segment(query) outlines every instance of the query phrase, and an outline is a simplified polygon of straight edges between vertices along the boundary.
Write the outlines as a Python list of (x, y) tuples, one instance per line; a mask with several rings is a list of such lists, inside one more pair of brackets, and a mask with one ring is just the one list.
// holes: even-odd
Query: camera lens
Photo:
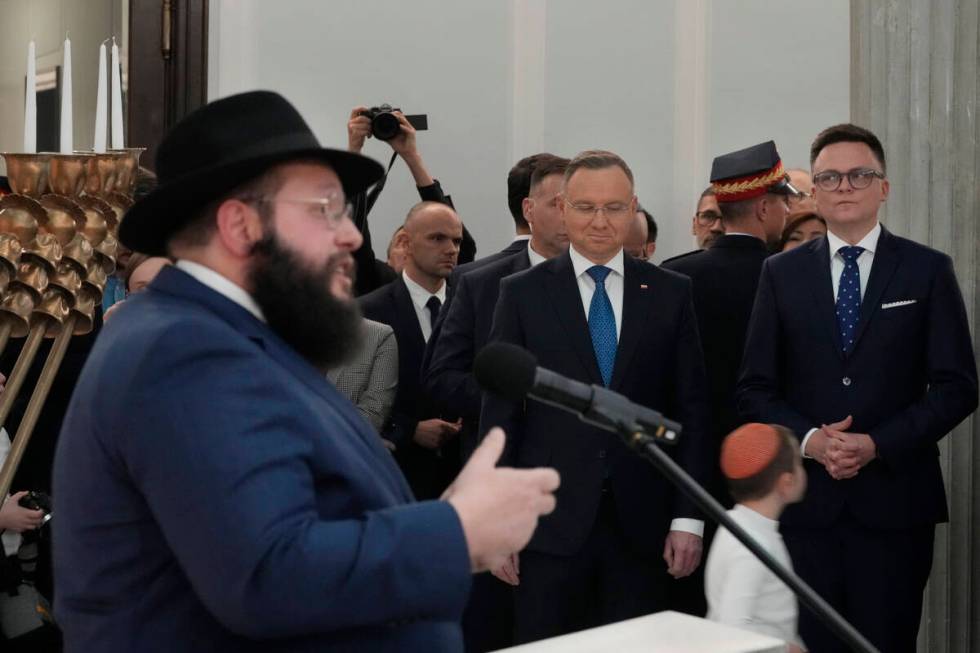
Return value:
[(375, 137), (382, 140), (389, 140), (399, 134), (400, 130), (400, 124), (396, 116), (388, 111), (374, 116), (372, 123), (372, 130)]

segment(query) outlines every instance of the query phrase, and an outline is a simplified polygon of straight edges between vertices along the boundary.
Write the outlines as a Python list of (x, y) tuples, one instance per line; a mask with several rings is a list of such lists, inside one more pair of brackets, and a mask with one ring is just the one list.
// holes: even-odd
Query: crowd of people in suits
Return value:
[[(374, 641), (424, 642), (433, 633), (452, 641), (450, 622), (459, 618), (467, 651), (490, 651), (670, 608), (700, 616), (719, 612), (706, 598), (705, 560), (717, 531), (687, 499), (615, 437), (543, 403), (509, 401), (484, 392), (472, 372), (476, 356), (489, 342), (513, 343), (531, 352), (543, 368), (618, 392), (683, 424), (682, 436), (669, 455), (726, 507), (733, 507), (730, 480), (721, 462), (724, 437), (747, 423), (773, 424), (779, 441), (791, 435), (809, 482), (807, 492), (794, 480), (779, 533), (766, 534), (806, 581), (882, 651), (913, 651), (936, 525), (948, 519), (936, 444), (977, 406), (977, 377), (966, 314), (949, 256), (890, 233), (877, 217), (889, 191), (884, 150), (874, 133), (854, 125), (835, 125), (818, 134), (811, 147), (810, 170), (785, 169), (773, 141), (717, 156), (690, 223), (697, 249), (653, 264), (658, 224), (637, 201), (636, 181), (627, 162), (611, 151), (591, 150), (567, 157), (542, 152), (520, 159), (506, 175), (508, 216), (499, 226), (517, 233), (503, 250), (479, 258), (466, 222), (420, 155), (414, 127), (398, 113), (401, 132), (387, 142), (414, 178), (421, 201), (410, 208), (379, 259), (372, 244), (369, 216), (384, 178), (357, 157), (372, 129), (362, 107), (353, 108), (348, 123), (349, 160), (332, 151), (325, 163), (358, 178), (341, 180), (346, 197), (354, 230), (345, 236), (357, 275), (348, 274), (360, 311), (348, 311), (289, 272), (283, 243), (253, 237), (240, 215), (219, 216), (216, 232), (152, 226), (149, 207), (130, 220), (129, 241), (152, 256), (135, 253), (116, 279), (122, 290), (107, 294), (106, 319), (118, 314), (164, 343), (154, 356), (174, 356), (192, 377), (211, 374), (191, 353), (221, 350), (223, 335), (203, 321), (214, 342), (167, 340), (168, 307), (200, 304), (265, 349), (275, 366), (262, 400), (288, 414), (295, 377), (305, 383), (297, 429), (353, 429), (358, 448), (371, 430), (382, 452), (318, 451), (316, 445), (290, 440), (290, 447), (313, 447), (310, 465), (381, 511), (416, 500), (444, 504), (458, 494), (469, 463), (499, 445), (499, 467), (557, 469), (562, 484), (548, 480), (543, 494), (555, 493), (525, 545), (506, 556), (468, 554), (474, 575), (461, 617), (450, 606), (468, 587), (449, 563), (463, 559), (450, 517), (425, 502), (428, 533), (409, 519), (389, 522), (390, 536), (422, 539), (447, 566), (399, 597), (411, 603), (428, 590), (437, 617), (405, 635), (354, 633)], [(175, 454), (158, 444), (109, 456), (86, 447), (78, 432), (98, 432), (114, 408), (89, 389), (76, 398), (59, 471), (66, 487), (91, 487), (65, 459), (111, 470), (116, 455), (168, 462)], [(208, 531), (207, 513), (168, 495), (164, 480), (150, 472), (145, 493), (164, 529), (185, 519)], [(74, 610), (100, 570), (78, 571), (64, 561), (67, 622), (93, 641), (107, 636)], [(240, 285), (259, 284), (246, 296), (211, 272), (236, 257), (261, 256), (279, 286), (264, 286), (243, 271)], [(249, 548), (231, 562), (218, 560), (193, 540), (194, 562), (208, 561), (221, 572), (200, 589), (207, 603), (217, 600)], [(798, 645), (817, 652), (845, 649), (811, 613), (800, 610)], [(256, 390), (246, 374), (228, 391), (244, 432)], [(111, 334), (118, 350), (103, 345), (99, 360), (144, 355), (149, 343)], [(221, 465), (234, 471), (253, 454), (274, 468), (282, 452), (260, 442), (253, 453), (233, 453)], [(294, 319), (314, 298), (326, 303), (341, 324)], [(141, 289), (164, 268), (155, 296), (123, 308), (113, 302)], [(278, 568), (311, 598), (322, 592), (284, 559)], [(260, 639), (292, 631), (284, 607), (280, 625), (242, 629)], [(212, 267), (173, 257), (174, 251), (215, 257), (214, 233), (224, 248)], [(77, 515), (61, 525), (64, 541), (90, 537)], [(262, 508), (244, 522), (282, 519), (241, 476)], [(384, 612), (394, 629), (415, 623), (415, 612)], [(298, 361), (311, 360), (330, 383), (325, 390)], [(60, 555), (76, 561), (95, 551), (71, 544)], [(149, 428), (163, 436), (174, 417), (161, 414)], [(381, 535), (370, 540), (369, 555), (384, 555), (388, 545)], [(379, 480), (357, 476), (362, 456)], [(123, 397), (126, 379), (101, 378)], [(118, 508), (141, 514), (145, 504), (120, 502)], [(358, 410), (335, 406), (337, 390)], [(134, 556), (123, 537), (109, 545)], [(268, 320), (269, 330), (251, 323), (248, 313)], [(287, 150), (302, 166), (307, 149)], [(249, 621), (244, 611), (228, 618), (238, 626)], [(249, 97), (248, 103), (277, 105), (275, 99)], [(487, 433), (502, 426), (506, 445)], [(103, 491), (128, 493), (106, 480)], [(226, 634), (202, 625), (219, 643)], [(160, 534), (144, 520), (146, 538)], [(325, 615), (309, 604), (309, 620)], [(347, 320), (361, 335), (347, 338)], [(347, 515), (347, 503), (327, 506)]]
[[(684, 424), (684, 439), (670, 453), (726, 507), (734, 504), (718, 462), (723, 436), (749, 421), (783, 424), (798, 436), (812, 484), (802, 504), (788, 508), (782, 531), (798, 573), (884, 651), (914, 650), (924, 585), (930, 568), (934, 526), (947, 518), (934, 444), (977, 406), (976, 374), (964, 310), (947, 256), (889, 233), (876, 217), (888, 193), (884, 151), (874, 134), (852, 124), (824, 130), (813, 143), (809, 171), (785, 168), (772, 141), (717, 157), (690, 223), (698, 249), (652, 265), (657, 224), (637, 203), (633, 176), (627, 163), (611, 152), (589, 151), (568, 159), (545, 152), (521, 159), (507, 174), (508, 204), (517, 236), (505, 249), (471, 262), (461, 251), (463, 224), (446, 199), (428, 199), (413, 207), (387, 250), (394, 280), (360, 296), (365, 317), (390, 326), (397, 341), (399, 372), (389, 418), (380, 429), (419, 498), (437, 498), (489, 428), (502, 425), (509, 438), (502, 465), (555, 467), (563, 477), (555, 512), (543, 519), (528, 547), (501, 568), (475, 579), (463, 624), (469, 650), (490, 650), (669, 608), (700, 615), (708, 613), (702, 560), (715, 532), (666, 482), (611, 437), (553, 408), (531, 402), (512, 404), (482, 392), (472, 373), (475, 355), (490, 342), (512, 342), (532, 352), (542, 366), (579, 380), (604, 386), (671, 416)], [(843, 650), (830, 631), (804, 610), (799, 630), (812, 651)], [(403, 138), (413, 147), (391, 146), (417, 157), (411, 127), (404, 125)], [(356, 117), (349, 126), (352, 150), (358, 149)]]

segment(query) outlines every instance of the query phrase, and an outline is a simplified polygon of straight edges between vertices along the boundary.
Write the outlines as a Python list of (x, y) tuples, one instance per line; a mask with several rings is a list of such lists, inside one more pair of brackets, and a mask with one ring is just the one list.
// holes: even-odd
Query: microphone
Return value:
[(584, 421), (604, 429), (618, 432), (625, 428), (632, 431), (641, 431), (663, 442), (675, 445), (682, 430), (681, 425), (662, 416), (659, 412), (632, 402), (625, 397), (602, 386), (585, 384), (538, 366), (535, 357), (523, 348), (507, 343), (492, 343), (481, 350), (474, 362), (474, 375), (484, 390), (507, 400), (520, 401), (528, 397), (549, 405), (575, 413)]

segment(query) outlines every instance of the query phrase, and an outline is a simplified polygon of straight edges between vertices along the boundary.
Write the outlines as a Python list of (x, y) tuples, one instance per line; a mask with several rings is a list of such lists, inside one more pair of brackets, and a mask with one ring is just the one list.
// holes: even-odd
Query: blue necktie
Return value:
[(608, 387), (611, 381), (616, 356), (617, 344), (616, 323), (610, 300), (606, 292), (604, 281), (612, 269), (603, 266), (593, 266), (586, 271), (595, 282), (595, 288), (590, 305), (588, 317), (589, 329), (599, 369), (604, 385)]
[(843, 352), (847, 355), (853, 347), (856, 328), (860, 316), (861, 296), (861, 285), (860, 276), (857, 260), (865, 248), (854, 246), (845, 246), (838, 250), (845, 263), (840, 278), (836, 306), (837, 320), (840, 332)]

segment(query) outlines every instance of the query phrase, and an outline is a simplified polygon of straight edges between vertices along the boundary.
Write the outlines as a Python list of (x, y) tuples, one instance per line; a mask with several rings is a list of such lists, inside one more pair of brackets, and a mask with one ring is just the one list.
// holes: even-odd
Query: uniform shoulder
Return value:
[(698, 249), (668, 258), (661, 262), (661, 267), (666, 267), (670, 269), (676, 264), (691, 257), (704, 253), (706, 250)]
[(663, 261), (660, 267), (663, 269), (686, 274), (700, 266), (706, 259), (709, 250), (696, 250)]

